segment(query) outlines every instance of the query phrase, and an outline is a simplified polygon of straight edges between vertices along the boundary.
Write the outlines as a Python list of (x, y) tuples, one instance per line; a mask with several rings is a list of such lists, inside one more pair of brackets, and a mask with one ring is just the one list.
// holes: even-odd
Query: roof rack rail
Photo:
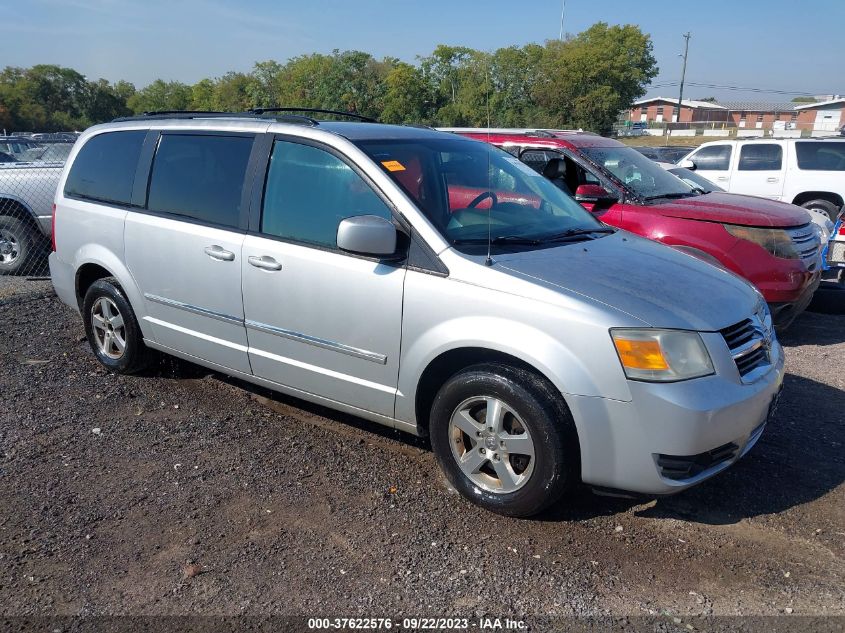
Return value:
[[(249, 114), (262, 115), (266, 113), (283, 112), (299, 112), (323, 114), (328, 114), (347, 117), (365, 122), (375, 123), (378, 120), (366, 116), (351, 112), (317, 108), (301, 107), (271, 107), (265, 108), (261, 107), (248, 110)], [(311, 119), (315, 124), (319, 123), (315, 119)]]
[(546, 138), (553, 138), (556, 136), (547, 130), (539, 129), (526, 132), (526, 136)]
[(422, 129), (434, 130), (437, 129), (433, 127), (425, 124), (417, 123), (402, 123), (401, 125), (405, 127), (408, 127)]
[[(139, 115), (115, 118), (112, 122), (121, 122), (158, 119), (193, 119), (216, 118), (242, 118), (259, 119), (262, 115), (250, 111), (242, 112), (202, 111), (174, 110), (164, 110), (160, 111), (149, 111)], [(314, 126), (320, 123), (309, 117), (298, 115), (284, 115), (276, 117), (277, 121)]]
[(216, 111), (200, 111), (178, 110), (164, 110), (160, 111), (148, 111), (138, 115), (120, 117), (113, 119), (113, 122), (119, 122), (143, 120), (156, 119), (181, 119), (237, 117), (243, 117), (247, 116), (254, 119), (254, 116), (246, 113), (240, 113)]

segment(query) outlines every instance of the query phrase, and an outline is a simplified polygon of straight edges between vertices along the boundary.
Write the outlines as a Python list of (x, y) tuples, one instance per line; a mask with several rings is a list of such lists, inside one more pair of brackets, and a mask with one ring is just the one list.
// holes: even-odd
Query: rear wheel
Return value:
[(816, 199), (805, 202), (801, 206), (804, 208), (824, 213), (829, 217), (831, 221), (835, 223), (840, 213), (840, 207), (828, 200), (822, 199)]
[(136, 373), (146, 368), (152, 359), (152, 352), (144, 345), (141, 331), (134, 313), (122, 289), (115, 278), (110, 277), (96, 280), (85, 294), (82, 311), (86, 335), (90, 345), (100, 363), (113, 372), (125, 374)]
[(578, 442), (572, 417), (556, 390), (543, 379), (528, 371), (498, 364), (484, 364), (468, 368), (449, 379), (438, 392), (431, 410), (431, 442), (438, 462), (451, 484), (466, 498), (491, 511), (512, 516), (528, 516), (538, 513), (558, 500), (578, 477)]

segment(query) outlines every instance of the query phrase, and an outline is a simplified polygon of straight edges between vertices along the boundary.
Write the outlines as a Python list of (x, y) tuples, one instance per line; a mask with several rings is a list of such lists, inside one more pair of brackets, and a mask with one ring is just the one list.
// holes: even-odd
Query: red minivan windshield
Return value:
[(447, 240), (456, 245), (486, 244), (489, 235), (493, 245), (529, 245), (570, 238), (588, 239), (614, 231), (598, 221), (578, 203), (536, 172), (508, 153), (484, 143), (459, 139), (442, 139), (424, 138), (389, 141), (358, 141), (357, 145), (365, 152), (403, 189)]
[(596, 164), (611, 173), (616, 179), (641, 198), (648, 200), (666, 199), (692, 197), (705, 192), (701, 189), (695, 188), (662, 168), (655, 163), (632, 148), (631, 147), (582, 147), (578, 150)]

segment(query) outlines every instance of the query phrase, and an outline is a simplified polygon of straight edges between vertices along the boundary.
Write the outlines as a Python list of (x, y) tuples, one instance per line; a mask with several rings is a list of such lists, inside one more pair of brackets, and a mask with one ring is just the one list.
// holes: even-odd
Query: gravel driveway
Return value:
[(536, 521), (502, 518), (469, 505), (447, 487), (425, 442), (378, 426), (271, 393), (178, 361), (164, 361), (153, 376), (117, 377), (102, 370), (87, 347), (79, 318), (53, 296), (48, 282), (31, 282), (0, 297), (0, 390), (4, 407), (0, 424), (0, 611), (3, 615), (104, 614), (263, 614), (401, 616), (653, 615), (679, 622), (696, 615), (845, 615), (845, 377), (845, 316), (804, 314), (785, 337), (788, 373), (780, 410), (754, 451), (728, 472), (676, 497), (640, 502), (601, 498), (582, 490)]

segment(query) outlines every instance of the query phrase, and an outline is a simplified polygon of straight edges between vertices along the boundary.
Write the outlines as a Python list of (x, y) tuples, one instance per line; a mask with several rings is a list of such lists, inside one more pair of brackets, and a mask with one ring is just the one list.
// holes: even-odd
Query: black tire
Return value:
[(22, 220), (9, 216), (0, 215), (0, 275), (17, 275), (26, 274), (34, 260), (41, 251), (38, 247), (41, 240), (35, 229)]
[[(454, 488), (470, 501), (490, 511), (508, 516), (525, 517), (536, 514), (558, 501), (579, 478), (580, 468), (578, 439), (572, 415), (556, 389), (544, 379), (529, 371), (501, 364), (480, 364), (468, 368), (453, 376), (442, 386), (434, 400), (430, 415), (430, 431), (432, 447), (439, 465)], [(485, 489), (461, 470), (455, 453), (465, 449), (464, 456), (473, 457), (476, 451), (484, 453), (482, 445), (488, 438), (478, 439), (472, 449), (465, 446), (465, 440), (471, 439), (452, 427), (451, 420), (454, 413), (469, 401), (486, 397), (496, 398), (512, 411), (511, 418), (524, 427), (533, 443), (534, 455), (530, 475), (527, 466), (521, 473), (527, 477), (512, 493)], [(483, 468), (498, 466), (492, 460), (501, 461), (501, 455), (492, 453)], [(505, 462), (516, 470), (516, 462), (510, 460), (526, 458), (512, 455)], [(482, 433), (486, 422), (486, 408), (483, 414)], [(485, 475), (483, 470), (472, 476)]]
[[(132, 374), (140, 372), (149, 366), (154, 357), (153, 352), (143, 344), (143, 337), (134, 312), (117, 280), (112, 277), (98, 279), (92, 284), (85, 295), (82, 308), (83, 321), (88, 342), (100, 363), (113, 372), (123, 374)], [(97, 316), (102, 316), (102, 306), (109, 303), (115, 308), (122, 320), (122, 333), (123, 349), (120, 351), (118, 344), (103, 346), (104, 330), (94, 323)], [(113, 339), (118, 328), (112, 325), (111, 329)], [(106, 347), (115, 353), (110, 354)], [(99, 302), (104, 298), (106, 302)], [(119, 356), (115, 356), (119, 351)]]
[(807, 209), (812, 209), (827, 214), (831, 221), (835, 223), (839, 216), (841, 209), (834, 203), (828, 200), (822, 199), (815, 199), (803, 203), (801, 206)]

